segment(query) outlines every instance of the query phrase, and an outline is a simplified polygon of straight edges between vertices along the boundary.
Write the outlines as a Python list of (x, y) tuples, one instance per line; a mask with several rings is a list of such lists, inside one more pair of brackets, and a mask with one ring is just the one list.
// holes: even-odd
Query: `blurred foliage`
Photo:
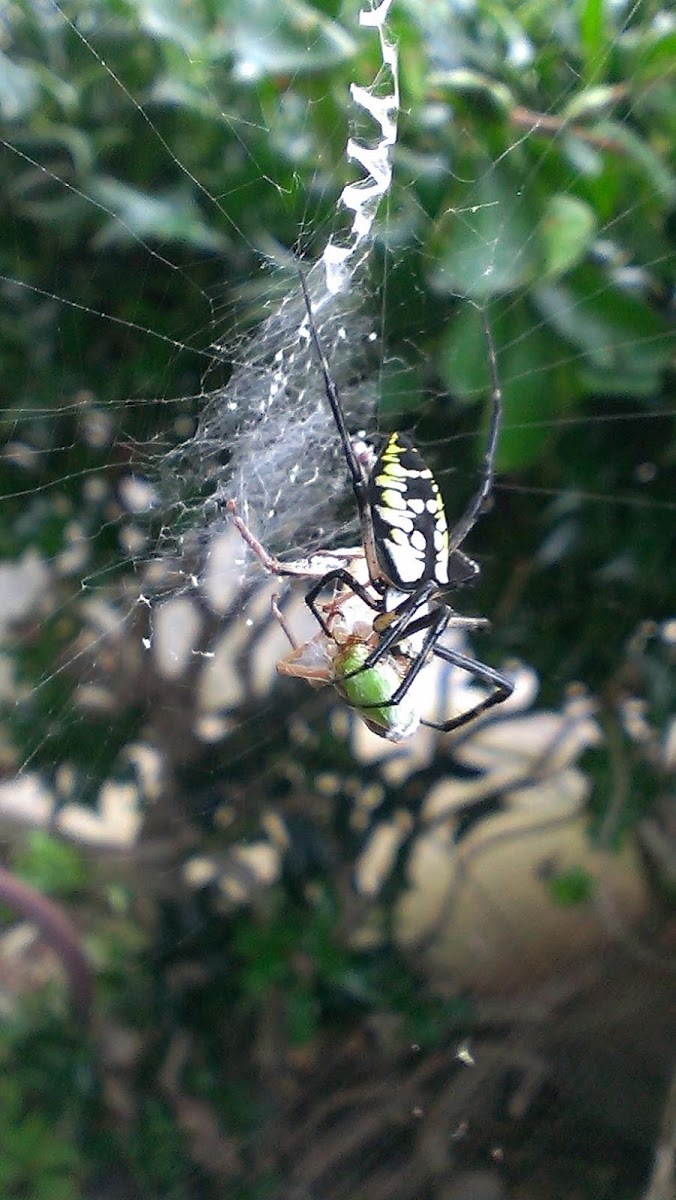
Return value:
[[(385, 303), (384, 418), (399, 409), (439, 446), (477, 426), (474, 407), (464, 415), (446, 397), (468, 404), (487, 390), (488, 374), (480, 321), (462, 295), (489, 307), (507, 409), (499, 454), (503, 479), (494, 514), (474, 536), (486, 566), (480, 608), (498, 614), (497, 648), (533, 661), (556, 697), (564, 680), (579, 676), (598, 687), (639, 619), (667, 615), (669, 467), (674, 465), (667, 382), (674, 192), (669, 159), (676, 119), (670, 78), (674, 33), (651, 2), (597, 17), (591, 0), (577, 10), (458, 8), (402, 1), (391, 14), (402, 63), (403, 110), (392, 203), (376, 249)], [(107, 496), (85, 490), (91, 476), (104, 472), (110, 483), (147, 447), (151, 458), (173, 441), (191, 405), (199, 386), (211, 344), (236, 312), (238, 329), (254, 321), (272, 285), (256, 271), (261, 253), (288, 265), (290, 246), (318, 254), (335, 223), (335, 200), (344, 179), (350, 79), (371, 79), (376, 65), (373, 41), (356, 35), (352, 10), (285, 2), (281, 4), (172, 4), (11, 4), (4, 17), (9, 75), (0, 96), (5, 142), (0, 270), (5, 277), (0, 333), (5, 379), (4, 419), (12, 437), (20, 433), (25, 454), (3, 463), (3, 553), (14, 558), (27, 543), (55, 555), (77, 514), (89, 547), (89, 586), (121, 556)], [(453, 513), (471, 485), (470, 464), (448, 461), (448, 448), (435, 461)], [(102, 407), (113, 428), (99, 447), (86, 436), (86, 424)], [(509, 561), (501, 550), (508, 529)]]
[(86, 864), (81, 854), (74, 848), (42, 830), (37, 829), (30, 832), (26, 840), (26, 844), (14, 864), (22, 878), (34, 887), (51, 895), (63, 897), (73, 896), (85, 889), (88, 881), (88, 874)]
[[(0, 556), (13, 561), (33, 548), (55, 565), (47, 612), (22, 625), (13, 663), (22, 703), (8, 705), (4, 766), (37, 766), (57, 778), (61, 795), (92, 799), (104, 782), (129, 783), (128, 746), (154, 726), (163, 703), (180, 717), (184, 693), (147, 690), (143, 667), (120, 681), (118, 706), (89, 718), (73, 696), (108, 670), (81, 640), (86, 600), (99, 589), (128, 615), (126, 584), (148, 553), (135, 550), (115, 487), (186, 434), (214, 341), (255, 326), (280, 278), (259, 272), (261, 255), (293, 275), (293, 249), (315, 258), (337, 224), (336, 199), (349, 172), (343, 155), (351, 113), (348, 83), (373, 79), (378, 53), (356, 23), (354, 5), (296, 0), (76, 0), (12, 0), (0, 13), (0, 120), (1, 124), (0, 353), (3, 365)], [(514, 653), (536, 666), (546, 702), (558, 706), (565, 686), (577, 678), (612, 700), (616, 689), (645, 694), (657, 727), (670, 711), (666, 669), (642, 652), (640, 685), (618, 683), (628, 641), (642, 621), (666, 619), (673, 604), (673, 383), (668, 321), (673, 287), (674, 184), (670, 157), (676, 136), (676, 34), (668, 13), (650, 0), (631, 6), (555, 0), (547, 6), (395, 0), (391, 19), (401, 59), (403, 100), (393, 196), (373, 249), (373, 297), (383, 300), (382, 420), (407, 419), (427, 442), (451, 512), (461, 511), (481, 450), (469, 453), (490, 382), (481, 323), (466, 296), (487, 309), (506, 407), (495, 508), (471, 537), (485, 570), (471, 607), (496, 619), (489, 661)], [(246, 1148), (228, 1178), (256, 1175), (251, 1197), (275, 1193), (254, 1134), (268, 1111), (251, 1078), (250, 1056), (266, 1042), (256, 1024), (280, 1019), (291, 1055), (364, 1018), (393, 1018), (398, 1046), (446, 1044), (468, 1013), (461, 1001), (435, 998), (388, 942), (375, 953), (345, 947), (341, 897), (313, 888), (326, 867), (310, 817), (298, 812), (293, 868), (257, 909), (235, 918), (220, 913), (209, 888), (192, 897), (168, 886), (152, 916), (134, 911), (134, 885), (119, 883), (115, 929), (98, 931), (95, 950), (105, 1004), (144, 1040), (124, 1082), (111, 1066), (105, 1105), (92, 1080), (102, 1071), (101, 1048), (82, 1051), (57, 1027), (6, 1030), (0, 1048), (0, 1190), (8, 1199), (81, 1200), (115, 1160), (132, 1195), (180, 1200), (210, 1195), (185, 1097), (219, 1112), (219, 1140)], [(178, 801), (156, 819), (201, 837), (220, 804), (225, 780), (248, 797), (226, 839), (253, 835), (261, 814), (286, 785), (265, 718), (252, 714), (223, 749), (175, 758)], [(60, 896), (88, 887), (79, 860), (38, 834), (14, 863), (33, 884)], [(155, 1086), (179, 1030), (198, 1046), (175, 1089)], [(581, 904), (589, 893), (589, 877), (575, 869), (545, 881), (562, 905)], [(628, 806), (632, 823), (655, 808), (655, 762), (641, 756), (641, 789)], [(352, 767), (344, 746), (325, 735), (310, 766), (347, 776)], [(349, 858), (358, 836), (345, 829), (330, 849)], [(601, 825), (613, 784), (600, 764)], [(263, 794), (249, 803), (248, 784), (257, 771)], [(590, 1191), (620, 1197), (616, 1178)], [(117, 1113), (123, 1133), (110, 1131), (104, 1111)], [(134, 616), (125, 624), (138, 640), (143, 629)]]

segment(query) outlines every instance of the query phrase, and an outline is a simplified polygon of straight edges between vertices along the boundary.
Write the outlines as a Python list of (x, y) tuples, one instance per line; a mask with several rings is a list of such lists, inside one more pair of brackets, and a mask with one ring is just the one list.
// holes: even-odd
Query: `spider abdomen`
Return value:
[(418, 450), (406, 435), (394, 432), (388, 439), (370, 472), (367, 489), (367, 499), (372, 515), (375, 549), (380, 570), (390, 585), (404, 592), (413, 592), (421, 583), (435, 581), (442, 587), (448, 584), (448, 530), (442, 497), (432, 473)]

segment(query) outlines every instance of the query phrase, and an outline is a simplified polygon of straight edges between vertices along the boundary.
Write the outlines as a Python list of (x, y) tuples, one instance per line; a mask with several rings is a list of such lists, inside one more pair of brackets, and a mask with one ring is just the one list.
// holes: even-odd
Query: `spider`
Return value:
[[(353, 585), (362, 582), (354, 576), (357, 571), (367, 576), (364, 549), (359, 547), (326, 552), (320, 551), (305, 559), (284, 563), (269, 554), (238, 514), (235, 501), (230, 499), (225, 506), (235, 527), (266, 570), (273, 574), (320, 581), (337, 571), (348, 573), (352, 583), (348, 588), (338, 579), (338, 589), (330, 600), (322, 604), (321, 628), (318, 635), (299, 645), (278, 605), (276, 595), (272, 599), (272, 610), (291, 647), (291, 652), (276, 664), (281, 675), (304, 679), (314, 686), (333, 685), (349, 706), (357, 711), (372, 732), (395, 743), (405, 740), (415, 732), (421, 723), (421, 676), (411, 682), (396, 704), (391, 699), (406, 677), (414, 658), (413, 648), (404, 639), (394, 648), (379, 656), (375, 665), (367, 666), (369, 657), (378, 645), (379, 637), (373, 627), (370, 605), (366, 605)], [(466, 629), (475, 629), (487, 625), (485, 618), (463, 617), (453, 614), (452, 626)], [(354, 567), (352, 573), (346, 571), (348, 562)]]
[(376, 614), (372, 622), (372, 647), (359, 663), (341, 675), (343, 689), (360, 674), (371, 670), (399, 648), (403, 650), (401, 678), (386, 702), (359, 703), (359, 712), (399, 705), (432, 655), (465, 671), (493, 690), (470, 709), (441, 722), (420, 721), (445, 733), (461, 727), (512, 695), (512, 680), (491, 667), (441, 643), (450, 624), (485, 626), (488, 622), (480, 618), (461, 618), (448, 602), (451, 592), (477, 575), (480, 567), (460, 548), (476, 522), (491, 489), (501, 416), (502, 401), (493, 342), (488, 326), (484, 324), (491, 378), (492, 408), (480, 485), (459, 521), (449, 531), (439, 486), (410, 437), (399, 432), (391, 433), (379, 453), (369, 444), (349, 436), (338, 393), (318, 334), (305, 277), (299, 273), (311, 338), (321, 367), (326, 396), (334, 418), (357, 505), (368, 584), (364, 584), (343, 564), (330, 567), (309, 589), (304, 599), (327, 637), (332, 637), (331, 629), (316, 603), (320, 594), (331, 583), (345, 585)]
[[(322, 370), (326, 394), (337, 427), (359, 513), (362, 547), (318, 553), (292, 563), (283, 563), (269, 555), (237, 515), (234, 501), (226, 504), (238, 529), (267, 571), (315, 580), (304, 598), (323, 632), (300, 647), (276, 610), (293, 650), (277, 667), (282, 673), (335, 685), (350, 706), (357, 710), (373, 731), (396, 742), (411, 735), (420, 723), (447, 733), (462, 726), (509, 697), (514, 688), (510, 679), (488, 666), (440, 642), (449, 627), (477, 629), (488, 626), (487, 619), (459, 616), (447, 601), (448, 594), (477, 575), (480, 567), (459, 548), (478, 518), (491, 487), (501, 412), (501, 395), (490, 331), (485, 327), (492, 381), (492, 412), (480, 486), (459, 522), (449, 533), (440, 492), (432, 474), (407, 434), (391, 433), (381, 452), (348, 434), (342, 408), (317, 331), (305, 279), (300, 275), (310, 333)], [(423, 719), (411, 688), (433, 655), (463, 670), (493, 690), (467, 711), (439, 723)], [(330, 584), (343, 589), (324, 616), (317, 599)], [(347, 609), (348, 596), (360, 602), (359, 620)], [(365, 582), (354, 573), (361, 566)]]

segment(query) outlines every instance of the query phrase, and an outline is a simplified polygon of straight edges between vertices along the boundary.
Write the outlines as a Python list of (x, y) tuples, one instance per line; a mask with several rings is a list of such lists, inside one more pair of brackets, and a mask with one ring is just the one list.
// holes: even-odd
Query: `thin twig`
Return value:
[(81, 947), (79, 932), (68, 916), (52, 901), (5, 869), (0, 866), (0, 901), (8, 906), (24, 920), (36, 925), (46, 943), (52, 947), (61, 959), (69, 981), (73, 1007), (79, 1019), (85, 1024), (89, 1023), (93, 994), (93, 977), (91, 967)]

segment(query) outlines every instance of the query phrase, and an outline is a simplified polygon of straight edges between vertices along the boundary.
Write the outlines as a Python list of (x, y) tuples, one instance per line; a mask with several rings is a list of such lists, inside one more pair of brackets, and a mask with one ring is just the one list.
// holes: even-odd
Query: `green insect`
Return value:
[(402, 655), (391, 652), (381, 657), (374, 667), (365, 666), (374, 646), (374, 637), (368, 616), (369, 611), (355, 594), (345, 590), (337, 595), (327, 607), (324, 616), (329, 634), (322, 630), (308, 642), (298, 645), (274, 600), (273, 610), (292, 647), (291, 653), (277, 664), (277, 670), (284, 675), (304, 678), (315, 685), (332, 684), (342, 699), (362, 717), (371, 731), (393, 742), (403, 741), (415, 732), (421, 721), (421, 699), (416, 688), (410, 688), (398, 704), (391, 704), (391, 697), (404, 679), (409, 661)]
[(396, 743), (414, 734), (422, 718), (412, 687), (397, 704), (391, 704), (391, 698), (405, 677), (405, 666), (391, 654), (381, 657), (375, 666), (367, 667), (367, 662), (372, 649), (367, 642), (354, 640), (343, 648), (339, 646), (332, 659), (333, 683), (346, 702), (362, 716), (371, 730)]

